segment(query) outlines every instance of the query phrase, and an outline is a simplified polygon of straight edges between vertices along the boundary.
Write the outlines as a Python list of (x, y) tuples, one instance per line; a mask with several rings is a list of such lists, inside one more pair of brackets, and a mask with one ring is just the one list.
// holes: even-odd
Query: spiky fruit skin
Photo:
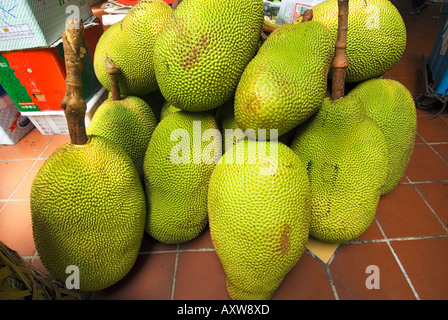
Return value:
[[(263, 44), (254, 59), (249, 63), (242, 76), (238, 85), (235, 96), (235, 119), (242, 130), (253, 129), (257, 132), (259, 128), (268, 130), (266, 138), (270, 140), (269, 129), (278, 129), (278, 136), (283, 135), (307, 119), (319, 108), (325, 95), (327, 84), (327, 76), (331, 61), (334, 55), (334, 46), (331, 41), (331, 35), (327, 28), (321, 24), (312, 21), (293, 25), (284, 25), (272, 33)], [(258, 137), (248, 136), (253, 140)]]
[[(400, 59), (404, 51), (406, 44), (406, 28), (403, 20), (397, 8), (388, 0), (349, 0), (349, 7), (347, 41), (346, 55), (349, 61), (346, 77), (346, 82), (357, 82), (380, 76), (393, 67)], [(320, 22), (329, 28), (332, 34), (333, 39), (333, 43), (336, 43), (337, 36), (338, 16), (338, 0), (327, 0), (313, 7), (313, 17), (312, 21)]]
[[(209, 129), (218, 131), (214, 117), (207, 112), (193, 113), (178, 111), (168, 116), (161, 121), (154, 132), (148, 147), (144, 161), (145, 182), (148, 204), (146, 231), (150, 236), (159, 241), (168, 244), (173, 244), (186, 242), (195, 238), (203, 231), (208, 222), (207, 213), (207, 190), (210, 177), (220, 154), (220, 140), (211, 141), (203, 138), (204, 132)], [(205, 160), (205, 154), (210, 155), (210, 159)], [(198, 125), (199, 130), (195, 131), (194, 127)]]
[(165, 101), (162, 107), (161, 112), (161, 117), (160, 115), (161, 120), (170, 115), (181, 110), (170, 103), (171, 102)]
[(143, 234), (144, 228), (146, 201), (137, 171), (131, 159), (123, 149), (101, 137), (91, 137), (87, 144), (83, 145), (66, 144), (60, 147), (48, 158), (35, 177), (32, 187), (30, 200), (34, 241), (41, 260), (47, 270), (64, 284), (69, 274), (65, 273), (68, 266), (77, 266), (79, 270), (80, 291), (99, 291), (114, 284), (126, 275), (135, 263)]
[(94, 62), (94, 67), (95, 73), (98, 79), (105, 88), (111, 91), (110, 81), (105, 64), (106, 56), (110, 58), (113, 62), (121, 68), (119, 76), (119, 85), (122, 94), (139, 96), (147, 94), (159, 88), (156, 80), (153, 63), (154, 46), (156, 37), (165, 22), (171, 14), (172, 10), (168, 4), (161, 0), (153, 0), (151, 1), (140, 1), (134, 5), (122, 21), (116, 23), (106, 30), (98, 42), (95, 53)]
[(146, 102), (138, 97), (129, 96), (123, 99), (115, 101), (110, 98), (101, 105), (95, 113), (87, 128), (87, 134), (104, 137), (119, 145), (128, 152), (134, 163), (139, 173), (142, 183), (144, 182), (143, 163), (146, 151), (153, 132), (158, 123), (152, 110)]
[[(306, 170), (297, 155), (285, 145), (279, 142), (244, 140), (235, 144), (232, 149), (225, 153), (216, 167), (210, 180), (208, 198), (209, 220), (212, 241), (226, 274), (227, 291), (232, 299), (241, 300), (270, 299), (287, 274), (303, 254), (308, 237), (311, 205), (310, 198), (310, 188)], [(238, 151), (240, 147), (244, 152)]]
[(380, 127), (387, 141), (389, 153), (389, 166), (390, 168), (387, 180), (381, 191), (382, 195), (388, 193), (397, 185), (404, 174), (411, 157), (414, 145), (417, 123), (415, 103), (410, 91), (398, 81), (391, 79), (371, 79), (360, 84), (348, 94), (351, 95), (356, 95), (362, 102), (365, 107), (367, 115)]
[(333, 102), (327, 98), (315, 116), (299, 127), (290, 148), (297, 153), (307, 169), (311, 186), (312, 204), (310, 235), (324, 242), (340, 243), (352, 240), (362, 234), (370, 225), (374, 217), (383, 186), (386, 180), (389, 169), (387, 142), (379, 127), (367, 115), (360, 100), (356, 97), (347, 96)]
[(167, 20), (156, 41), (154, 59), (154, 63), (157, 81), (164, 97), (176, 107), (183, 110), (196, 112), (214, 109), (230, 99), (234, 92), (243, 71), (257, 50), (263, 21), (263, 0), (211, 0), (207, 1), (197, 0), (184, 0), (173, 12), (172, 16)]

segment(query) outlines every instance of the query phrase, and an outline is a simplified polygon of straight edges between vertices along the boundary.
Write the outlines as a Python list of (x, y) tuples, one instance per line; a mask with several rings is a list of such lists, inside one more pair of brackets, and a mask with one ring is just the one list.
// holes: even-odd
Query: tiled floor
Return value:
[[(411, 161), (401, 182), (395, 189), (380, 200), (375, 219), (370, 228), (358, 239), (341, 245), (324, 261), (308, 249), (274, 295), (274, 299), (448, 299), (448, 111), (432, 120), (433, 111), (418, 111), (418, 132)], [(225, 277), (207, 230), (195, 240), (181, 245), (166, 245), (158, 243), (145, 236), (137, 262), (126, 278), (107, 290), (92, 294), (91, 299), (229, 299), (225, 286)], [(45, 160), (56, 147), (68, 141), (68, 135), (43, 136), (35, 129), (14, 146), (0, 146), (0, 240), (13, 249), (38, 268), (44, 269), (33, 244), (29, 204), (29, 191), (34, 176)], [(415, 96), (424, 92), (421, 55), (428, 56), (446, 15), (439, 13), (440, 5), (430, 5), (421, 15), (412, 17), (407, 14), (409, 7), (408, 2), (400, 1), (399, 7), (407, 24), (408, 44), (402, 59), (386, 76), (401, 81)], [(371, 275), (379, 275), (379, 289), (367, 289), (371, 278), (367, 268), (370, 264), (379, 268)]]

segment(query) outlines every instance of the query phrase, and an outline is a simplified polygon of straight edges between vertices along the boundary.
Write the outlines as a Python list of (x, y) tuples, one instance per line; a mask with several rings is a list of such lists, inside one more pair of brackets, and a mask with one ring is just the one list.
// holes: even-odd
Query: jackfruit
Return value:
[(181, 111), (182, 110), (178, 108), (174, 106), (174, 105), (167, 101), (165, 101), (162, 107), (160, 115), (161, 120), (175, 112)]
[(129, 96), (121, 100), (114, 100), (111, 98), (107, 99), (98, 109), (94, 115), (86, 130), (88, 135), (102, 136), (116, 143), (126, 150), (131, 157), (139, 173), (142, 183), (144, 182), (143, 163), (146, 151), (153, 132), (157, 125), (157, 121), (152, 110), (144, 100), (134, 96)]
[(233, 95), (243, 70), (257, 51), (264, 16), (262, 0), (184, 0), (177, 6), (172, 15), (166, 22), (156, 39), (154, 55), (154, 65), (156, 77), (161, 91), (165, 98), (176, 107), (183, 110), (196, 112), (214, 109), (226, 102)]
[(226, 152), (217, 165), (211, 176), (208, 195), (209, 221), (212, 241), (225, 272), (227, 291), (232, 299), (241, 300), (270, 299), (287, 274), (304, 252), (308, 237), (311, 205), (310, 187), (306, 170), (299, 157), (282, 142), (244, 140), (235, 144), (232, 149)]
[[(346, 72), (346, 82), (357, 82), (380, 76), (393, 67), (400, 59), (404, 51), (406, 44), (406, 28), (403, 20), (397, 8), (388, 0), (349, 0), (349, 7), (346, 55), (349, 61), (349, 65)], [(312, 21), (320, 22), (329, 28), (332, 34), (333, 44), (336, 44), (338, 23), (338, 0), (327, 0), (313, 7), (313, 16)]]
[(68, 277), (67, 268), (78, 268), (80, 291), (95, 291), (104, 289), (116, 283), (130, 271), (136, 260), (144, 230), (146, 202), (144, 192), (136, 169), (130, 157), (123, 148), (101, 137), (90, 137), (86, 145), (77, 145), (68, 143), (58, 148), (46, 161), (38, 172), (33, 182), (30, 201), (32, 218), (33, 235), (38, 253), (45, 268), (57, 279), (64, 283)]
[(388, 193), (397, 185), (404, 173), (410, 160), (413, 149), (416, 130), (416, 112), (414, 100), (409, 90), (398, 81), (391, 79), (371, 79), (360, 84), (349, 93), (350, 96), (355, 95), (360, 99), (365, 107), (367, 115), (375, 121), (382, 131), (388, 143), (389, 157), (389, 174), (386, 183), (382, 189), (382, 194)]
[(153, 238), (161, 242), (169, 244), (181, 243), (194, 239), (203, 231), (207, 224), (207, 191), (209, 179), (213, 169), (221, 154), (221, 144), (220, 135), (214, 118), (209, 112), (193, 113), (178, 111), (164, 118), (155, 129), (149, 144), (144, 161), (144, 167), (146, 190), (148, 204), (146, 231)]
[[(256, 134), (252, 129), (248, 129), (244, 131), (239, 127), (237, 123), (235, 118), (234, 107), (234, 101), (235, 100), (231, 99), (223, 105), (217, 108), (215, 117), (219, 128), (221, 132), (222, 136), (223, 148), (222, 147), (223, 152), (229, 150), (233, 145), (242, 140), (246, 139), (250, 136), (255, 136)], [(278, 141), (283, 143), (289, 145), (291, 139), (293, 135), (293, 129), (282, 136), (278, 137)]]
[[(318, 22), (306, 22), (298, 24), (281, 26), (271, 34), (263, 44), (254, 59), (249, 63), (242, 76), (238, 85), (235, 96), (235, 119), (242, 130), (253, 129), (258, 133), (259, 129), (278, 129), (279, 136), (284, 134), (300, 124), (317, 111), (324, 98), (327, 86), (327, 76), (334, 53), (334, 45), (331, 41), (331, 35), (327, 28)], [(252, 139), (257, 139), (253, 136), (248, 136)], [(270, 139), (269, 133), (266, 139)]]
[(111, 89), (109, 77), (105, 65), (105, 60), (107, 56), (116, 64), (120, 67), (122, 72), (119, 77), (119, 83), (122, 93), (126, 95), (135, 95), (139, 96), (147, 94), (158, 89), (158, 85), (155, 76), (153, 61), (155, 39), (160, 30), (165, 22), (171, 14), (172, 10), (168, 4), (161, 0), (154, 0), (150, 1), (140, 1), (132, 7), (123, 20), (114, 24), (104, 32), (97, 44), (94, 59), (94, 68), (96, 76), (103, 86), (110, 91)]
[(324, 242), (342, 243), (354, 239), (363, 233), (370, 225), (374, 217), (383, 186), (386, 181), (389, 169), (388, 151), (386, 139), (378, 126), (367, 115), (361, 101), (355, 96), (348, 96), (334, 101), (326, 98), (316, 115), (300, 126), (291, 144), (291, 149), (298, 154), (307, 169), (311, 186), (312, 204), (310, 235)]

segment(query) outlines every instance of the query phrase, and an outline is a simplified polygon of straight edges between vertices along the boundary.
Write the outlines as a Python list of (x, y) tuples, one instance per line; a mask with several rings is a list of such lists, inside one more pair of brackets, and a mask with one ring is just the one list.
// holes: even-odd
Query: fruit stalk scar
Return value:
[(79, 20), (70, 20), (67, 24), (66, 29), (62, 37), (66, 68), (66, 95), (61, 103), (61, 107), (64, 111), (66, 118), (71, 141), (72, 144), (81, 145), (86, 144), (88, 140), (86, 132), (85, 124), (86, 104), (83, 98), (82, 93), (81, 64), (81, 59), (80, 54), (84, 31), (84, 24)]
[(338, 31), (335, 52), (335, 56), (332, 65), (332, 100), (336, 100), (344, 96), (344, 92), (346, 71), (349, 63), (346, 56), (347, 38), (348, 13), (349, 9), (348, 6), (349, 0), (338, 0)]

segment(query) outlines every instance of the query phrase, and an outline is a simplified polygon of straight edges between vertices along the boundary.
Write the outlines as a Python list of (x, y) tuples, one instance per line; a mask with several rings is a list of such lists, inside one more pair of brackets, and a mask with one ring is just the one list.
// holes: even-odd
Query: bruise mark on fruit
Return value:
[(291, 245), (290, 242), (290, 227), (287, 223), (282, 230), (281, 239), (281, 251), (282, 255), (285, 255), (289, 250)]
[[(206, 34), (201, 34), (198, 40), (197, 44), (193, 44), (191, 45), (191, 49), (187, 52), (184, 59), (182, 60), (181, 65), (184, 70), (188, 71), (193, 67), (194, 67), (197, 62), (198, 61), (201, 54), (208, 50), (211, 41), (210, 40), (210, 36)], [(191, 40), (189, 38), (187, 42), (191, 44)]]
[(253, 98), (253, 99), (248, 102), (246, 108), (249, 113), (255, 114), (259, 113), (259, 112), (261, 105), (261, 101), (256, 97)]

